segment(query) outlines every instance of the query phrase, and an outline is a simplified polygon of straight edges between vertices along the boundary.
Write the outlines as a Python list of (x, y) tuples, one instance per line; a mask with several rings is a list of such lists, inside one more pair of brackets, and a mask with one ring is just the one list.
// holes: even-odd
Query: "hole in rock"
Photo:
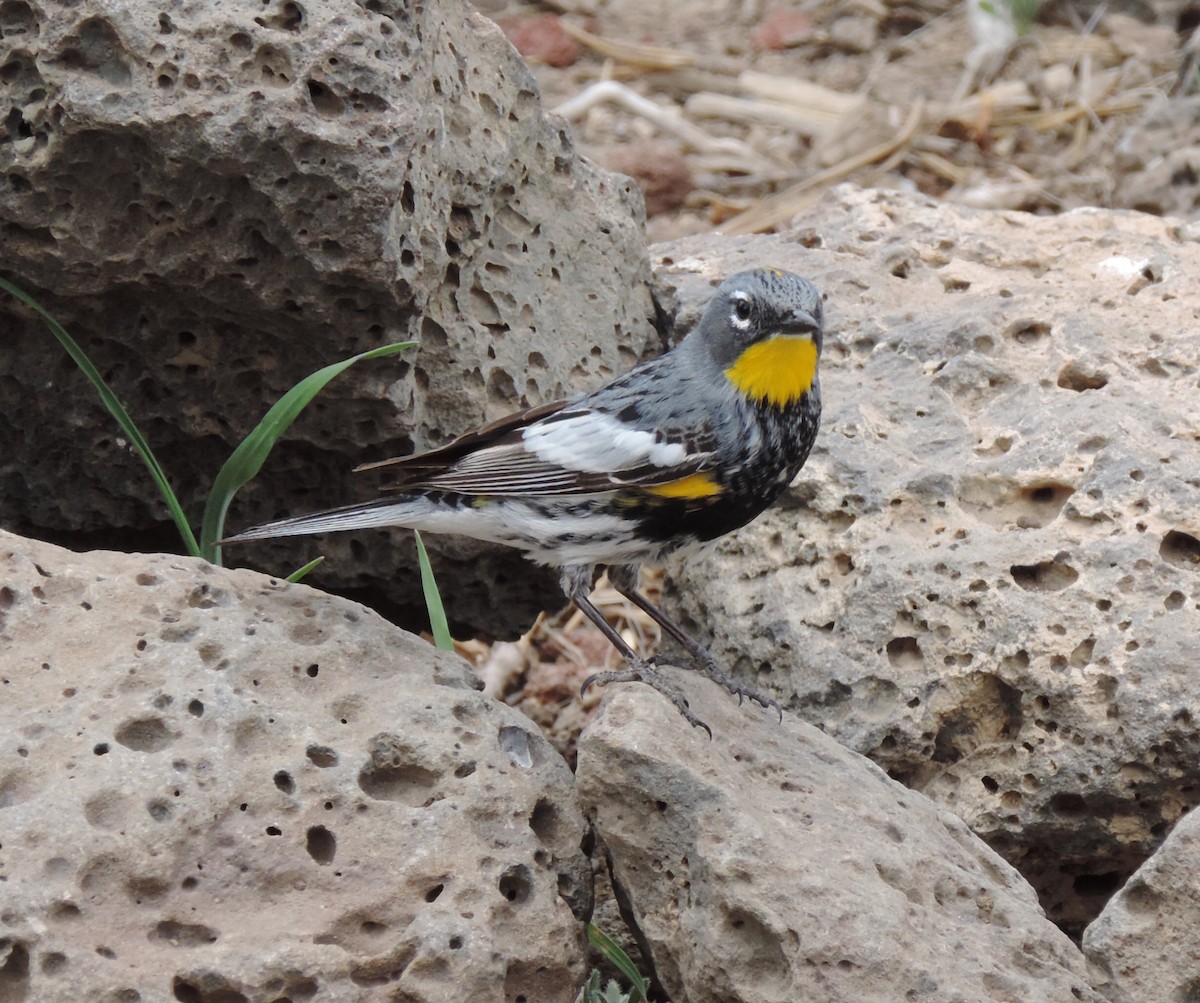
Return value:
[(893, 637), (886, 645), (886, 651), (890, 664), (897, 667), (906, 666), (917, 666), (923, 663), (922, 653), (916, 638), (909, 636)]
[(405, 767), (369, 767), (360, 772), (358, 783), (363, 792), (378, 800), (393, 801), (402, 801), (415, 805), (423, 805), (428, 801), (438, 776), (435, 772), (413, 765)]
[(530, 816), (529, 823), (531, 829), (540, 841), (544, 843), (551, 843), (557, 840), (559, 833), (559, 825), (560, 819), (558, 810), (554, 803), (546, 798), (540, 798), (536, 803)]
[(1010, 574), (1017, 585), (1026, 591), (1035, 592), (1051, 592), (1060, 591), (1072, 585), (1079, 577), (1078, 572), (1068, 564), (1057, 559), (1046, 561), (1031, 565), (1011, 565)]
[(160, 717), (136, 719), (124, 722), (117, 730), (114, 737), (118, 743), (132, 750), (142, 752), (155, 752), (166, 748), (174, 742), (177, 736), (170, 732), (165, 723)]
[(336, 836), (323, 826), (311, 826), (306, 833), (306, 849), (312, 859), (323, 866), (332, 862), (336, 853)]
[(1102, 389), (1108, 382), (1108, 377), (1102, 373), (1087, 371), (1079, 367), (1077, 363), (1070, 362), (1060, 370), (1057, 380), (1057, 385), (1061, 388), (1079, 392)]
[(499, 890), (509, 901), (518, 904), (525, 902), (530, 896), (533, 889), (532, 874), (527, 866), (519, 864), (511, 866), (504, 871), (498, 883)]
[(1165, 535), (1159, 549), (1160, 558), (1175, 566), (1189, 570), (1200, 570), (1200, 539), (1190, 534), (1176, 530), (1172, 530)]
[(310, 745), (305, 752), (309, 760), (316, 766), (320, 768), (329, 768), (337, 765), (338, 761), (338, 755), (334, 750), (326, 746), (316, 745)]
[(151, 932), (149, 937), (150, 941), (162, 941), (173, 947), (183, 947), (190, 948), (215, 943), (219, 936), (217, 932), (204, 925), (183, 923), (172, 920), (165, 920), (158, 923)]

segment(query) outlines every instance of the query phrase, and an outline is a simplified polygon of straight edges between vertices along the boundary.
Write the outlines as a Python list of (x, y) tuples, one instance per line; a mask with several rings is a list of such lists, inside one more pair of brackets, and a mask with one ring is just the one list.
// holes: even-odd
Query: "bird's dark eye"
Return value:
[(751, 316), (751, 306), (749, 300), (742, 298), (737, 298), (734, 303), (734, 313), (736, 318), (740, 321), (748, 321)]

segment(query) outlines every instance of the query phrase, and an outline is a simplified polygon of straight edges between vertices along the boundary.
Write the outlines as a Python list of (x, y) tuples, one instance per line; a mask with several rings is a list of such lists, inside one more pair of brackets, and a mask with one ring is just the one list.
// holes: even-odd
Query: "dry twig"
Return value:
[(811, 203), (817, 192), (845, 178), (856, 170), (887, 158), (908, 145), (916, 134), (924, 116), (924, 103), (919, 100), (912, 107), (906, 120), (898, 132), (889, 140), (809, 177), (785, 190), (763, 200), (756, 206), (730, 220), (722, 229), (728, 235), (743, 235), (763, 231), (787, 222)]
[(564, 19), (559, 22), (564, 31), (585, 46), (609, 59), (648, 70), (671, 70), (692, 65), (696, 58), (693, 53), (667, 48), (613, 40), (596, 35)]
[(752, 147), (738, 139), (714, 137), (687, 120), (676, 109), (661, 106), (643, 97), (624, 84), (611, 80), (602, 80), (588, 86), (584, 91), (555, 108), (553, 112), (571, 120), (577, 120), (598, 104), (611, 102), (648, 121), (661, 130), (674, 136), (701, 153), (725, 154), (742, 158), (745, 170), (752, 170), (767, 159)]

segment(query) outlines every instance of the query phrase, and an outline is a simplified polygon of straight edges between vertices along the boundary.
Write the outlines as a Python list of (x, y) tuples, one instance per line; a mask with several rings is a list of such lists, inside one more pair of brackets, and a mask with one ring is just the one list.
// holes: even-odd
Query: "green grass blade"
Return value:
[(16, 286), (0, 278), (0, 288), (12, 295), (36, 312), (45, 322), (79, 368), (97, 390), (102, 401), (119, 425), (129, 442), (133, 445), (144, 462), (164, 499), (182, 537), (188, 554), (199, 557), (201, 549), (162, 468), (130, 416), (83, 350), (57, 321), (35, 301)]
[(325, 560), (324, 556), (319, 556), (295, 571), (285, 579), (289, 583), (298, 583), (310, 572)]
[(410, 341), (378, 347), (326, 367), (300, 381), (277, 402), (235, 450), (223, 466), (215, 479), (206, 504), (201, 530), (200, 553), (210, 562), (221, 564), (218, 542), (222, 537), (225, 518), (230, 504), (237, 491), (258, 473), (274, 445), (316, 395), (328, 382), (358, 361), (391, 355), (417, 344)]
[(453, 650), (454, 644), (448, 627), (448, 623), (444, 608), (425, 546), (419, 532), (414, 531), (418, 555), (423, 591), (436, 647), (441, 650)]
[(624, 950), (610, 937), (594, 924), (589, 923), (587, 927), (587, 937), (591, 945), (602, 954), (629, 980), (632, 990), (630, 997), (631, 1003), (645, 1003), (650, 981), (642, 976)]
[(593, 1003), (600, 999), (600, 974), (598, 970), (592, 969), (584, 986), (581, 993), (580, 998), (584, 1003)]

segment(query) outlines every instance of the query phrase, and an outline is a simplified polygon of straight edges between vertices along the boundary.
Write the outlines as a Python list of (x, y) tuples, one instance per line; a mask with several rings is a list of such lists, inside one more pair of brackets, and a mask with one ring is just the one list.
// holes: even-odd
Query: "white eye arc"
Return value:
[(730, 316), (730, 321), (734, 328), (741, 331), (749, 329), (751, 323), (752, 309), (750, 296), (746, 292), (736, 291), (729, 296), (733, 305)]

